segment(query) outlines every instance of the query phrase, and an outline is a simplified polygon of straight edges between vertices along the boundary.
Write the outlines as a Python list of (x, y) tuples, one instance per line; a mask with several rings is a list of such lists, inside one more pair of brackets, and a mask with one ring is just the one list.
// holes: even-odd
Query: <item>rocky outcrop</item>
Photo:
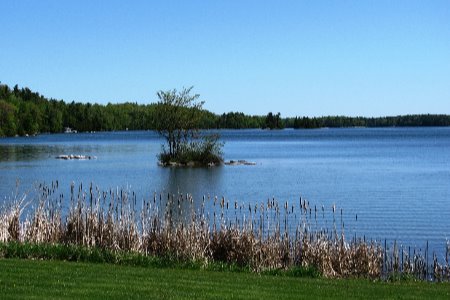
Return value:
[(72, 155), (60, 155), (56, 156), (56, 159), (69, 160), (90, 160), (98, 158), (96, 156), (82, 155), (76, 155), (70, 154)]
[(254, 162), (249, 162), (245, 160), (240, 160), (234, 161), (236, 160), (231, 160), (227, 162), (225, 162), (225, 165), (235, 166), (242, 165), (248, 165), (248, 166), (252, 165), (256, 165), (256, 163)]
[[(211, 162), (206, 165), (205, 164), (192, 161), (186, 162), (188, 163), (170, 162), (165, 164), (161, 162), (158, 162), (158, 165), (162, 167), (212, 167), (219, 166), (222, 164), (219, 164)], [(221, 162), (225, 165), (232, 166), (237, 166), (241, 165), (250, 166), (256, 165), (256, 162), (251, 162), (244, 160), (229, 160), (231, 161)]]
[(158, 164), (159, 166), (164, 167), (211, 167), (220, 166), (220, 164), (218, 164), (211, 162), (207, 164), (191, 161), (190, 161), (186, 163), (175, 162), (163, 163), (159, 161)]

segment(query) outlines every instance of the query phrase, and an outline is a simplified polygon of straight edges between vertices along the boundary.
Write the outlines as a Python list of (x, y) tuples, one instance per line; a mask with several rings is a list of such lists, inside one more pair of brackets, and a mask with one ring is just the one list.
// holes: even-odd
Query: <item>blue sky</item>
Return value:
[(375, 116), (423, 113), (450, 113), (450, 1), (413, 1), (368, 1), (231, 1), (81, 1), (18, 1), (2, 0), (0, 24), (0, 82), (10, 85), (26, 86), (46, 96), (67, 101), (93, 102), (106, 104), (129, 101), (141, 103), (156, 102), (156, 91), (193, 86), (205, 102), (205, 108), (217, 113), (241, 111), (247, 114), (265, 114), (270, 111), (279, 112), (284, 116), (320, 116), (324, 115)]

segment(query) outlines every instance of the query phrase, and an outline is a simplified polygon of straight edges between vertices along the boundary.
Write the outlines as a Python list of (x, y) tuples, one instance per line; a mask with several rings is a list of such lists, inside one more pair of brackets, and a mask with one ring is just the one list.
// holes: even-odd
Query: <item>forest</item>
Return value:
[[(21, 136), (45, 133), (61, 133), (68, 127), (80, 132), (134, 130), (155, 130), (157, 122), (156, 103), (140, 104), (129, 102), (117, 104), (98, 104), (75, 102), (68, 103), (63, 100), (49, 99), (27, 88), (19, 88), (17, 84), (11, 88), (7, 85), (0, 83), (0, 136)], [(450, 115), (412, 115), (374, 118), (335, 116), (282, 118), (280, 114), (270, 112), (264, 116), (248, 115), (241, 112), (230, 112), (219, 115), (203, 109), (199, 121), (198, 128), (205, 129), (240, 129), (255, 128), (272, 129), (293, 128), (298, 129), (303, 128), (307, 129), (327, 127), (381, 127), (404, 126), (450, 126)]]
[(370, 118), (362, 117), (329, 116), (321, 117), (301, 117), (289, 118), (285, 120), (286, 127), (291, 127), (297, 129), (302, 128), (306, 129), (323, 128), (327, 127), (330, 128), (357, 127), (411, 127), (434, 126), (450, 126), (450, 115), (441, 114), (437, 115), (427, 114), (423, 114), (419, 115), (414, 115), (394, 116)]

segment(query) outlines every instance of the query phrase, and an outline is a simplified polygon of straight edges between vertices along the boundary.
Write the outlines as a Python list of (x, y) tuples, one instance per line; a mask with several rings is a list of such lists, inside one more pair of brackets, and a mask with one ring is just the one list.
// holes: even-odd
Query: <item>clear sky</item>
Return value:
[(0, 0), (0, 81), (11, 86), (17, 83), (52, 98), (105, 104), (129, 101), (141, 103), (156, 102), (156, 91), (193, 86), (206, 102), (204, 107), (216, 113), (239, 111), (249, 114), (266, 114), (270, 111), (280, 112), (282, 116), (320, 116), (324, 115), (375, 116), (423, 113), (450, 113), (450, 0), (415, 0), (296, 1), (251, 1), (247, 0), (199, 1), (124, 1)]

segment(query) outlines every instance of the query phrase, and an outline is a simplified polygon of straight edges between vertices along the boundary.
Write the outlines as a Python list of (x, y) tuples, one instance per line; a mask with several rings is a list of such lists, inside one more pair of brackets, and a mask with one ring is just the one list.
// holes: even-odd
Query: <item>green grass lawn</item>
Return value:
[(384, 282), (374, 282), (358, 279), (347, 280), (283, 277), (267, 275), (263, 276), (251, 273), (221, 272), (181, 269), (124, 266), (108, 264), (85, 263), (58, 261), (26, 260), (15, 259), (0, 259), (0, 299), (17, 298), (134, 298), (159, 299), (297, 299), (308, 298), (317, 299), (332, 298), (385, 299), (389, 298), (402, 299), (450, 299), (450, 284), (406, 281), (390, 283)]

